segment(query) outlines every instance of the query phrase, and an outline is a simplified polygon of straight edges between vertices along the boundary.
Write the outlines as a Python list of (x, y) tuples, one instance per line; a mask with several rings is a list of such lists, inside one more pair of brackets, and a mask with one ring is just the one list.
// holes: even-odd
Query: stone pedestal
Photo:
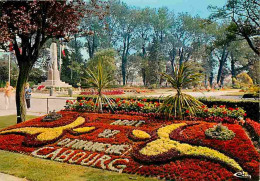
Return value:
[(60, 78), (60, 73), (58, 69), (57, 62), (57, 45), (56, 43), (52, 43), (50, 49), (51, 61), (49, 65), (48, 76), (47, 80), (46, 81), (39, 84), (39, 85), (43, 85), (49, 87), (72, 87), (72, 86), (66, 83), (61, 81)]

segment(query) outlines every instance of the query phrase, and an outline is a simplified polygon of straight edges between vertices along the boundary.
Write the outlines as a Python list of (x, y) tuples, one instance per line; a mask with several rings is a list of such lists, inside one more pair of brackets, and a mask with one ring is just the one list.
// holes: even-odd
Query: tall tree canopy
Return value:
[(213, 7), (209, 7), (214, 10), (216, 11), (211, 15), (211, 18), (229, 19), (233, 22), (227, 30), (237, 34), (238, 35), (246, 40), (251, 49), (258, 55), (260, 55), (260, 49), (259, 51), (260, 43), (260, 37), (259, 39), (260, 31), (260, 23), (259, 19), (260, 15), (260, 10), (259, 12), (260, 5), (259, 1), (255, 0), (228, 0), (226, 4), (221, 8)]
[(59, 1), (51, 0), (49, 1), (4, 1), (0, 2), (0, 43), (3, 49), (4, 48), (8, 47), (8, 44), (12, 44), (15, 52), (19, 68), (19, 75), (16, 90), (17, 121), (18, 123), (25, 120), (26, 111), (24, 101), (24, 87), (29, 75), (29, 73), (37, 60), (41, 48), (48, 39), (53, 38), (59, 38), (72, 35), (78, 31), (78, 26), (81, 18), (86, 14), (91, 14), (99, 16), (101, 19), (105, 14), (102, 10), (107, 7), (103, 7), (104, 3), (100, 4), (101, 3), (95, 0), (91, 0), (86, 6), (82, 1)]

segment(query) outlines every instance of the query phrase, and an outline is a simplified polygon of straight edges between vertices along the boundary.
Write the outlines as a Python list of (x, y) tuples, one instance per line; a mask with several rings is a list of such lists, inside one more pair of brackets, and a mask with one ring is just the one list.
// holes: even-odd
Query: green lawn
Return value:
[(151, 181), (157, 179), (151, 178), (147, 178), (135, 175), (123, 174), (87, 167), (76, 165), (74, 165), (47, 160), (36, 158), (29, 156), (0, 150), (0, 161), (1, 159), (0, 168), (0, 172), (5, 173), (27, 179), (31, 181), (104, 181), (102, 180), (111, 181), (124, 181), (128, 180)]
[[(116, 172), (112, 172), (100, 169), (82, 166), (63, 163), (47, 160), (36, 158), (26, 155), (0, 150), (0, 172), (12, 175), (19, 177), (28, 179), (30, 181), (104, 181), (102, 180), (111, 181), (122, 181), (132, 180), (147, 181), (158, 180), (154, 178), (147, 178), (135, 175), (124, 174), (120, 174)], [(12, 115), (13, 116), (0, 116), (0, 129), (16, 124), (16, 116)], [(31, 119), (36, 116), (27, 116), (27, 119)]]
[[(0, 116), (0, 129), (2, 129), (10, 126), (16, 124), (16, 115), (10, 115), (8, 116)], [(27, 115), (26, 118), (26, 120), (32, 119), (37, 117), (39, 116)]]

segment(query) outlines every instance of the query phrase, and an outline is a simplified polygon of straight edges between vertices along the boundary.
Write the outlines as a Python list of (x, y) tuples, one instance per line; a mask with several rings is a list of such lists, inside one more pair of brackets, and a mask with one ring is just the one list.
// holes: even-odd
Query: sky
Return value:
[(169, 9), (174, 11), (175, 13), (186, 12), (190, 13), (193, 16), (198, 15), (203, 18), (205, 18), (209, 16), (211, 12), (206, 8), (210, 5), (221, 7), (228, 1), (226, 0), (120, 0), (131, 6), (134, 6), (142, 8), (149, 7), (153, 8), (166, 7)]

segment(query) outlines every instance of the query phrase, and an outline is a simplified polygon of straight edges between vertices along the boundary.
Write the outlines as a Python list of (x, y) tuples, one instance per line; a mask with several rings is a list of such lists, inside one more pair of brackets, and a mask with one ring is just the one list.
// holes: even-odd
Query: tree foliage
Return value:
[(8, 44), (12, 43), (16, 56), (19, 68), (19, 75), (17, 84), (16, 95), (17, 117), (17, 122), (25, 121), (25, 115), (26, 111), (24, 101), (24, 86), (27, 81), (29, 74), (39, 55), (40, 50), (48, 39), (53, 38), (58, 38), (71, 35), (77, 32), (80, 19), (86, 14), (94, 14), (103, 17), (102, 9), (98, 2), (93, 0), (85, 7), (83, 2), (79, 0), (77, 1), (56, 1), (52, 0), (50, 1), (1, 1), (0, 4), (1, 13), (0, 20), (0, 45), (7, 50)]

